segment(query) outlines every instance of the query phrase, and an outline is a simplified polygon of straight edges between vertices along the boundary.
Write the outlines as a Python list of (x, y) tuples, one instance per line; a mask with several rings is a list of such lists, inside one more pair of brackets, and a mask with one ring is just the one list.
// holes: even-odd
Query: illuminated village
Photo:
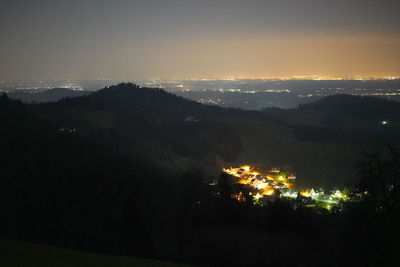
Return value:
[(250, 191), (248, 196), (243, 195), (243, 192), (234, 192), (231, 197), (239, 201), (244, 201), (248, 197), (252, 197), (255, 204), (260, 204), (262, 205), (269, 201), (279, 198), (284, 198), (292, 200), (295, 207), (318, 207), (330, 210), (338, 206), (342, 203), (351, 199), (345, 192), (339, 190), (335, 190), (329, 193), (325, 193), (322, 189), (318, 190), (310, 189), (304, 191), (298, 192), (294, 190), (296, 175), (293, 173), (289, 173), (276, 168), (271, 169), (266, 173), (261, 173), (251, 166), (242, 166), (238, 168), (223, 169), (223, 171), (231, 176), (235, 179), (235, 183), (245, 185)]

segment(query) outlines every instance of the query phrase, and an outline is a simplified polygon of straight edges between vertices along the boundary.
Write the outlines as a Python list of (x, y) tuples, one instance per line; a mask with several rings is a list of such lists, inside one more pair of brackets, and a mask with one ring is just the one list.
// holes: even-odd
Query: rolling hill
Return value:
[[(248, 163), (264, 170), (276, 166), (286, 167), (297, 173), (297, 187), (321, 187), (329, 189), (351, 185), (357, 182), (354, 165), (361, 150), (375, 144), (382, 144), (383, 132), (395, 141), (396, 120), (393, 115), (389, 125), (376, 124), (376, 115), (362, 117), (342, 112), (365, 99), (343, 96), (320, 100), (327, 101), (291, 110), (268, 110), (263, 113), (207, 106), (178, 97), (159, 89), (143, 88), (130, 84), (121, 84), (100, 90), (90, 95), (63, 99), (53, 103), (26, 104), (10, 99), (4, 95), (0, 97), (0, 167), (1, 171), (0, 188), (0, 236), (8, 239), (25, 240), (95, 253), (134, 257), (145, 257), (173, 261), (201, 263), (203, 259), (218, 264), (223, 254), (227, 263), (241, 257), (248, 259), (254, 252), (251, 248), (242, 255), (236, 252), (235, 234), (238, 221), (247, 220), (245, 213), (231, 214), (220, 207), (220, 202), (209, 201), (216, 196), (214, 179), (220, 175), (221, 168)], [(323, 118), (332, 114), (352, 123), (349, 131), (323, 124)], [(364, 140), (358, 137), (356, 129), (370, 129), (377, 128), (378, 136), (368, 134)], [(367, 108), (378, 106), (383, 110), (392, 104), (368, 98)], [(255, 234), (258, 244), (264, 243), (264, 227), (251, 230), (263, 229)], [(298, 130), (305, 126), (313, 131), (303, 137)], [(397, 106), (390, 106), (385, 114), (396, 114)], [(339, 135), (324, 135), (314, 129), (329, 131)], [(262, 253), (254, 262), (264, 262)], [(249, 234), (242, 229), (240, 240)], [(292, 259), (302, 258), (303, 253), (297, 253)], [(282, 249), (287, 247), (287, 242), (279, 243)], [(250, 225), (264, 222), (255, 222), (250, 218)], [(315, 243), (311, 242), (308, 248), (314, 248)], [(224, 227), (229, 221), (231, 229)], [(340, 99), (345, 97), (344, 103)]]
[(400, 103), (379, 98), (345, 95), (335, 95), (326, 97), (318, 101), (300, 106), (296, 109), (264, 109), (263, 113), (280, 121), (284, 124), (294, 129), (297, 137), (302, 140), (313, 141), (349, 142), (354, 143), (387, 143), (396, 144), (400, 130)]
[(395, 123), (399, 123), (400, 113), (400, 103), (380, 98), (363, 96), (341, 95), (332, 95), (311, 103), (302, 105), (295, 109), (290, 109), (286, 110), (282, 109), (265, 109), (263, 112), (272, 116), (281, 118), (286, 122), (292, 125), (299, 124), (317, 125), (336, 127), (334, 124), (336, 121), (330, 123), (328, 119), (335, 117), (342, 117), (343, 121), (345, 119), (357, 121), (359, 123), (363, 122), (372, 123), (379, 123), (385, 120)]
[[(393, 102), (378, 98), (343, 95), (330, 96), (313, 103), (307, 104), (295, 109), (267, 109), (262, 112), (246, 111), (203, 105), (155, 88), (144, 88), (129, 83), (111, 86), (84, 96), (63, 99), (56, 102), (31, 106), (39, 117), (51, 123), (54, 130), (92, 140), (107, 146), (116, 153), (121, 153), (129, 157), (142, 157), (157, 161), (159, 165), (172, 169), (190, 169), (190, 166), (202, 169), (212, 175), (217, 175), (220, 169), (227, 166), (248, 163), (264, 169), (276, 166), (287, 166), (299, 174), (299, 186), (343, 186), (355, 182), (354, 165), (362, 150), (387, 143), (397, 146), (399, 130), (399, 103)], [(389, 124), (381, 124), (385, 120)]]
[(235, 128), (230, 127), (227, 122), (231, 120), (266, 120), (265, 116), (257, 112), (246, 112), (236, 109), (225, 109), (220, 107), (203, 105), (166, 92), (160, 89), (148, 88), (142, 88), (132, 84), (122, 84), (103, 89), (86, 96), (64, 99), (54, 103), (42, 104), (37, 107), (41, 113), (55, 121), (60, 129), (74, 129), (78, 132), (91, 138), (100, 138), (102, 142), (113, 142), (112, 147), (121, 152), (132, 155), (137, 154), (159, 160), (167, 165), (176, 164), (181, 165), (190, 162), (196, 164), (203, 162), (203, 166), (215, 166), (215, 161), (224, 162), (235, 159), (242, 148), (240, 139)]

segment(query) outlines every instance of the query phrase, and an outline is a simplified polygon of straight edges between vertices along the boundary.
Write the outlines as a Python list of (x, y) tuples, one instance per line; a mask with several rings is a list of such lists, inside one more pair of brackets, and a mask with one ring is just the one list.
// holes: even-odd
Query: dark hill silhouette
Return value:
[(358, 118), (364, 120), (377, 120), (384, 119), (394, 121), (400, 120), (400, 103), (380, 98), (364, 96), (343, 95), (328, 96), (318, 101), (300, 106), (298, 110), (312, 110), (326, 112), (327, 110), (341, 112), (345, 116)]
[(170, 116), (184, 118), (189, 115), (198, 115), (206, 109), (202, 104), (182, 98), (157, 88), (143, 88), (133, 84), (127, 83), (109, 87), (94, 93), (88, 97), (94, 101), (98, 101), (111, 109), (115, 108), (122, 111), (133, 110), (142, 112), (148, 116), (159, 116), (157, 115)]
[[(362, 102), (382, 103), (380, 108), (386, 108), (385, 99), (346, 96), (331, 96), (314, 105), (306, 105), (293, 110), (273, 109), (262, 112), (254, 112), (204, 105), (176, 96), (161, 89), (140, 87), (129, 83), (105, 88), (87, 96), (65, 99), (56, 102), (37, 106), (45, 115), (57, 122), (59, 128), (70, 130), (77, 129), (75, 133), (89, 136), (108, 144), (115, 150), (131, 155), (140, 155), (156, 160), (173, 168), (195, 164), (201, 164), (202, 168), (210, 168), (216, 172), (223, 166), (250, 161), (265, 168), (283, 164), (294, 166), (299, 173), (304, 173), (303, 181), (309, 180), (313, 183), (321, 179), (321, 173), (314, 172), (315, 167), (307, 167), (309, 162), (315, 162), (315, 158), (336, 154), (327, 160), (321, 160), (320, 166), (334, 166), (335, 171), (341, 168), (350, 169), (343, 164), (353, 165), (354, 157), (348, 155), (360, 152), (359, 145), (377, 143), (396, 143), (399, 131), (394, 120), (388, 125), (382, 125), (382, 121), (387, 119), (373, 109), (371, 114), (379, 118), (362, 117), (364, 108), (359, 111), (357, 103)], [(333, 143), (351, 143), (354, 147), (352, 151), (346, 150), (345, 146), (337, 148), (335, 153), (325, 151), (325, 144)], [(311, 149), (308, 141), (320, 143)], [(301, 141), (294, 150), (293, 143), (297, 141)], [(342, 111), (350, 108), (350, 116)], [(329, 105), (322, 102), (329, 101)]]
[(38, 92), (14, 92), (8, 93), (8, 97), (15, 99), (20, 100), (25, 103), (40, 103), (55, 102), (61, 99), (68, 97), (75, 97), (82, 96), (88, 94), (89, 94), (89, 92), (83, 91), (78, 91), (65, 88), (55, 88), (47, 90)]
[[(63, 99), (57, 102), (39, 105), (38, 109), (49, 116), (58, 123), (60, 129), (69, 129), (94, 138), (100, 138), (105, 142), (112, 142), (114, 148), (129, 154), (138, 154), (145, 155), (153, 159), (158, 158), (162, 160), (187, 160), (206, 161), (215, 163), (216, 158), (233, 159), (241, 150), (242, 145), (240, 138), (235, 131), (219, 119), (225, 117), (251, 117), (253, 113), (234, 109), (225, 109), (220, 107), (204, 105), (169, 93), (161, 89), (140, 87), (130, 83), (123, 83), (118, 85), (105, 88), (86, 96)], [(263, 115), (257, 112), (256, 116), (263, 118)]]
[(351, 119), (359, 121), (354, 126), (361, 122), (366, 123), (378, 123), (385, 120), (394, 123), (398, 123), (400, 118), (400, 103), (380, 98), (372, 97), (345, 95), (337, 95), (333, 96), (328, 96), (318, 101), (302, 105), (295, 109), (279, 109), (275, 108), (271, 109), (264, 109), (263, 113), (275, 118), (279, 118), (286, 123), (292, 125), (298, 125), (302, 124), (309, 125), (324, 125), (326, 126), (330, 123), (327, 121), (331, 118), (336, 117), (344, 119)]
[(227, 109), (215, 106), (201, 104), (167, 92), (162, 89), (154, 88), (140, 87), (131, 83), (122, 83), (115, 86), (110, 86), (83, 97), (64, 99), (53, 105), (58, 107), (71, 108), (86, 110), (92, 110), (116, 112), (120, 113), (140, 115), (147, 117), (159, 118), (158, 117), (164, 118), (185, 119), (189, 117), (207, 119), (214, 119), (217, 117), (228, 117), (232, 116), (249, 117), (263, 119), (267, 118), (258, 112), (251, 112), (233, 108)]
[(373, 139), (378, 139), (389, 143), (395, 140), (400, 132), (400, 103), (384, 99), (373, 97), (345, 95), (335, 95), (326, 97), (318, 101), (300, 106), (298, 108), (286, 110), (280, 109), (264, 109), (263, 113), (278, 120), (287, 125), (294, 128), (299, 138), (308, 140), (355, 141), (369, 142)]

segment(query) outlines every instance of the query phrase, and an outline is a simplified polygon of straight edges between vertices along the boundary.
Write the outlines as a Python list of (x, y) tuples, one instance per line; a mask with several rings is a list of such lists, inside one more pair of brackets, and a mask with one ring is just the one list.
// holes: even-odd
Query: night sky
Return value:
[(40, 0), (36, 1), (0, 0), (0, 80), (32, 79), (89, 79), (100, 78), (129, 79), (156, 78), (221, 78), (236, 76), (248, 78), (322, 74), (334, 76), (373, 75), (400, 75), (400, 0), (339, 0), (335, 1), (315, 0), (249, 0), (245, 1), (229, 0), (148, 0), (144, 1), (100, 0), (63, 0)]

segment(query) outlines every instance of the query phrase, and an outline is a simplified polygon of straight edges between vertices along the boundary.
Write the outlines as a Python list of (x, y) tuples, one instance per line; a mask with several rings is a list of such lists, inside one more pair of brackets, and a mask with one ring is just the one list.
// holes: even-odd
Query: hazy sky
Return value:
[(35, 0), (0, 0), (0, 80), (35, 79), (89, 79), (103, 77), (119, 79), (146, 78), (187, 78), (236, 76), (249, 77), (262, 77), (296, 75), (326, 74), (336, 76), (361, 75), (400, 75), (400, 0), (394, 0), (223, 0), (147, 0), (143, 1), (127, 0)]

